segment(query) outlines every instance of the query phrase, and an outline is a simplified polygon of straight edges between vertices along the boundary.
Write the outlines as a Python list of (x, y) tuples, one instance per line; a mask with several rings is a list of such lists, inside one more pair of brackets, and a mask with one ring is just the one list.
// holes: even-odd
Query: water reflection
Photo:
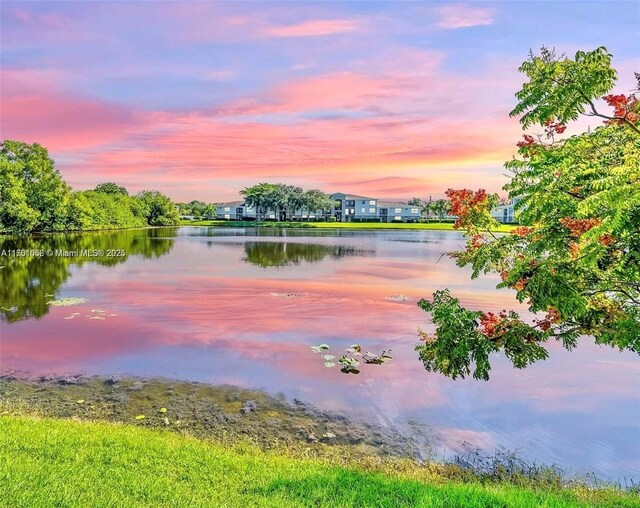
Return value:
[[(482, 277), (475, 281), (441, 253), (457, 249), (464, 241), (458, 233), (430, 231), (336, 231), (270, 230), (258, 237), (249, 230), (182, 228), (116, 233), (134, 236), (128, 242), (147, 246), (129, 248), (127, 261), (105, 266), (95, 260), (62, 259), (64, 270), (48, 272), (47, 262), (26, 268), (15, 279), (0, 269), (3, 306), (29, 307), (23, 317), (46, 314), (31, 301), (31, 292), (53, 293), (57, 287), (57, 297), (85, 297), (88, 303), (72, 307), (82, 318), (67, 320), (69, 309), (52, 307), (43, 319), (24, 319), (2, 326), (0, 365), (3, 369), (159, 376), (256, 387), (301, 398), (329, 409), (343, 410), (393, 425), (408, 425), (411, 432), (441, 435), (443, 445), (433, 451), (438, 455), (467, 443), (487, 448), (500, 445), (521, 451), (526, 458), (597, 472), (599, 476), (614, 478), (640, 473), (639, 421), (640, 365), (637, 356), (584, 342), (572, 353), (551, 345), (551, 358), (522, 371), (514, 370), (508, 361), (496, 356), (490, 382), (454, 381), (424, 371), (414, 352), (418, 326), (430, 331), (427, 315), (415, 306), (416, 300), (446, 286), (466, 305), (486, 311), (512, 307), (513, 293), (494, 289), (499, 279)], [(309, 347), (323, 343), (338, 351), (358, 342), (368, 351), (393, 350), (393, 361), (383, 366), (371, 365), (358, 376), (347, 376), (325, 366)], [(104, 234), (84, 235), (83, 245), (102, 245)], [(94, 308), (116, 315), (105, 320), (88, 318)]]
[(70, 277), (70, 267), (74, 265), (81, 266), (87, 263), (93, 263), (103, 266), (113, 266), (127, 261), (130, 256), (141, 256), (146, 259), (157, 258), (168, 253), (173, 245), (173, 239), (164, 237), (172, 229), (158, 228), (143, 231), (139, 230), (113, 231), (90, 234), (60, 234), (19, 237), (0, 237), (0, 271), (2, 284), (0, 286), (0, 318), (10, 323), (25, 319), (42, 317), (49, 312), (50, 303), (55, 297), (60, 287)]
[(290, 265), (298, 265), (303, 262), (310, 263), (316, 263), (327, 257), (334, 259), (339, 259), (346, 256), (364, 256), (373, 254), (372, 251), (345, 246), (335, 245), (327, 245), (308, 243), (274, 242), (266, 242), (246, 241), (244, 245), (245, 254), (244, 261), (264, 268), (277, 267), (282, 267)]

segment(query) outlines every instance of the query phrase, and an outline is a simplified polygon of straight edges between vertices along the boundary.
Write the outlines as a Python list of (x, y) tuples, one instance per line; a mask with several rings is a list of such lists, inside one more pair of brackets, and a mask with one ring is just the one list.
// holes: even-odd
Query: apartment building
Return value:
[(330, 214), (335, 217), (338, 222), (364, 222), (368, 221), (375, 222), (379, 222), (378, 207), (378, 198), (342, 193), (334, 193), (329, 196), (336, 203)]
[[(295, 220), (302, 221), (309, 220), (328, 219), (332, 217), (338, 222), (412, 222), (421, 219), (421, 209), (401, 202), (395, 202), (381, 201), (377, 198), (347, 193), (335, 193), (330, 195), (335, 204), (329, 212), (304, 210), (296, 210), (285, 220)], [(256, 208), (246, 205), (244, 201), (232, 201), (216, 205), (216, 218), (223, 220), (256, 220)], [(260, 217), (269, 220), (282, 219), (282, 212), (278, 218), (274, 209), (261, 210)]]
[(518, 221), (516, 216), (515, 205), (519, 202), (521, 198), (513, 198), (506, 203), (498, 206), (492, 209), (490, 213), (491, 213), (492, 217), (502, 223), (509, 224), (517, 223)]
[(378, 214), (381, 222), (417, 222), (422, 216), (422, 211), (420, 207), (409, 205), (406, 203), (398, 202), (378, 201)]

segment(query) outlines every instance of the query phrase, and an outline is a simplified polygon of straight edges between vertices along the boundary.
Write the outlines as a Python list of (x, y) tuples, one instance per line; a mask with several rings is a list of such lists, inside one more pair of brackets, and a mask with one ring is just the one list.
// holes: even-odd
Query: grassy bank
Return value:
[(547, 492), (503, 483), (464, 482), (447, 479), (435, 469), (419, 466), (392, 467), (372, 464), (339, 465), (326, 460), (297, 457), (285, 452), (267, 452), (247, 445), (230, 447), (161, 430), (105, 423), (4, 416), (0, 418), (0, 506), (14, 508), (62, 506), (69, 507), (119, 507), (124, 506), (189, 507), (452, 507), (537, 507), (636, 506), (637, 499), (624, 493), (568, 489)]
[[(438, 230), (453, 231), (453, 223), (448, 222), (401, 223), (347, 222), (342, 223), (336, 222), (274, 222), (268, 221), (264, 222), (244, 221), (206, 220), (195, 220), (193, 221), (181, 221), (181, 225), (188, 226), (242, 227), (275, 227), (298, 228), (339, 229), (373, 230), (388, 229), (419, 230)], [(509, 225), (501, 225), (495, 232), (510, 232), (517, 226)]]
[(594, 489), (581, 482), (567, 482), (553, 467), (513, 467), (502, 461), (482, 470), (462, 468), (458, 464), (415, 460), (411, 441), (389, 429), (354, 421), (347, 416), (323, 411), (301, 402), (238, 387), (162, 379), (68, 376), (17, 378), (15, 374), (0, 375), (0, 508), (60, 506), (71, 507), (97, 506), (296, 507), (534, 507), (638, 506), (639, 496), (613, 488)]

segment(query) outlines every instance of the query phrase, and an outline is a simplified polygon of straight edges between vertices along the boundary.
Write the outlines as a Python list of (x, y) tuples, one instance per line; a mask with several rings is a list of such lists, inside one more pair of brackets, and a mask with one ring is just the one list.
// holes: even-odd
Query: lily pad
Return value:
[(328, 368), (332, 368), (336, 366), (335, 362), (331, 361), (327, 361), (323, 364)]
[(317, 346), (311, 346), (311, 349), (313, 353), (319, 353), (323, 351), (325, 351), (329, 349), (329, 345), (325, 344), (321, 344)]
[(347, 348), (344, 350), (348, 353), (358, 356), (362, 354), (362, 347), (358, 344), (354, 344), (349, 348)]
[(52, 306), (58, 306), (63, 307), (81, 304), (85, 303), (87, 300), (84, 298), (69, 297), (67, 298), (63, 298), (55, 300), (52, 300), (46, 303)]
[(168, 411), (166, 407), (161, 407), (159, 411), (161, 413), (166, 413)]
[(136, 420), (141, 420), (145, 419), (145, 415), (141, 414), (136, 416), (135, 417)]

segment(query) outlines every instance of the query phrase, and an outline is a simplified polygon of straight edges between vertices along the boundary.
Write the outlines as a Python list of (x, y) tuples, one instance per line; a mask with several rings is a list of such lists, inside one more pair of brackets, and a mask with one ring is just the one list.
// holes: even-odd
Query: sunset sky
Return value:
[(569, 54), (605, 45), (614, 55), (614, 65), (621, 73), (618, 91), (626, 93), (631, 88), (634, 69), (639, 71), (640, 3), (636, 2), (421, 2), (370, 3), (290, 2), (5, 2), (1, 3), (1, 136), (46, 145), (63, 176), (76, 189), (88, 189), (103, 181), (114, 181), (134, 192), (146, 188), (161, 190), (176, 200), (221, 201), (236, 198), (239, 188), (262, 181), (275, 181), (386, 198), (440, 197), (448, 187), (483, 187), (497, 192), (505, 181), (503, 162), (511, 157), (521, 133), (517, 120), (507, 117), (523, 79), (516, 70), (531, 48), (549, 45)]

